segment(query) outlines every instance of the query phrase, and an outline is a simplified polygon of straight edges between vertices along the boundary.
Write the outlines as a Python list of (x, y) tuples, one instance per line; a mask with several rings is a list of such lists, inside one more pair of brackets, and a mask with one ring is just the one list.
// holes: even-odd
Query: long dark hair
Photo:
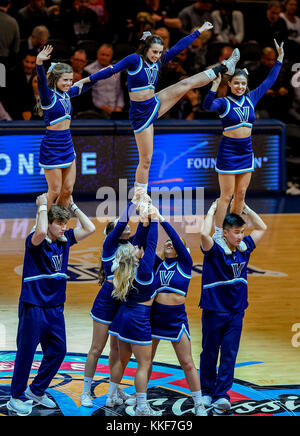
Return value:
[(162, 38), (159, 36), (154, 34), (152, 35), (147, 37), (143, 40), (141, 40), (140, 44), (136, 52), (138, 54), (142, 57), (144, 61), (147, 60), (147, 53), (150, 47), (154, 44), (158, 44), (164, 46), (164, 44)]
[[(102, 286), (105, 280), (105, 272), (103, 267), (102, 258), (102, 254), (101, 254), (99, 259), (98, 268), (98, 283), (101, 287)], [(106, 237), (114, 228), (116, 223), (115, 219), (114, 221), (109, 221), (105, 228), (104, 233)]]

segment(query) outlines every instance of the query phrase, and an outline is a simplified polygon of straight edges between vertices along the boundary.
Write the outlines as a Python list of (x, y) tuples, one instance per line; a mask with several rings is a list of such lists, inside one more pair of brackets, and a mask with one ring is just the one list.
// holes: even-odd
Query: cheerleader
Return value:
[[(204, 100), (203, 109), (218, 112), (220, 118), (223, 126), (223, 134), (218, 151), (215, 170), (217, 170), (220, 189), (220, 196), (218, 203), (215, 220), (215, 230), (214, 239), (222, 246), (226, 254), (230, 254), (227, 245), (224, 240), (222, 228), (227, 209), (232, 198), (231, 212), (235, 213), (240, 215), (243, 211), (246, 192), (251, 179), (251, 175), (254, 170), (254, 159), (252, 147), (251, 131), (255, 120), (255, 107), (258, 102), (272, 86), (276, 80), (282, 65), (284, 54), (283, 43), (279, 46), (275, 40), (278, 57), (274, 66), (266, 80), (257, 88), (252, 91), (248, 90), (248, 74), (247, 70), (237, 70), (228, 83), (229, 89), (229, 93), (227, 97), (215, 98), (218, 87), (221, 81), (221, 74), (214, 80), (211, 89)], [(238, 250), (247, 250), (246, 246), (242, 240)]]
[[(112, 269), (112, 265), (119, 246), (128, 244), (131, 242), (138, 245), (141, 238), (141, 244), (143, 240), (142, 234), (143, 232), (142, 225), (139, 225), (136, 234), (130, 238), (130, 228), (128, 224), (129, 219), (136, 210), (135, 203), (137, 199), (135, 196), (121, 215), (119, 219), (108, 223), (104, 232), (106, 237), (103, 246), (99, 272), (99, 282), (101, 288), (93, 304), (90, 314), (93, 320), (93, 335), (91, 347), (88, 353), (85, 367), (84, 380), (84, 387), (81, 396), (81, 405), (87, 407), (93, 407), (91, 392), (92, 381), (96, 370), (97, 363), (107, 342), (109, 327), (118, 309), (120, 304), (118, 300), (112, 296), (114, 275)], [(121, 389), (118, 389), (115, 395), (109, 396), (106, 402), (106, 406), (111, 407), (122, 404), (129, 396), (124, 393)], [(109, 364), (111, 368), (119, 358), (117, 341), (115, 337), (111, 337), (110, 344), (110, 353)]]
[[(38, 81), (38, 88), (40, 99), (40, 108), (43, 112), (46, 126), (46, 133), (41, 144), (39, 160), (39, 166), (44, 169), (46, 179), (48, 186), (48, 211), (51, 207), (52, 203), (56, 200), (58, 205), (67, 206), (69, 203), (76, 177), (76, 172), (75, 153), (70, 131), (70, 126), (72, 111), (71, 98), (78, 96), (83, 92), (89, 89), (91, 85), (84, 85), (81, 80), (72, 86), (73, 80), (73, 71), (70, 65), (63, 63), (52, 63), (46, 74), (44, 69), (43, 62), (50, 59), (53, 48), (51, 45), (46, 45), (38, 55), (36, 61), (36, 66)], [(91, 81), (96, 82), (92, 77)]]
[(119, 247), (113, 266), (114, 274), (113, 284), (114, 288), (113, 294), (122, 303), (111, 325), (109, 333), (118, 338), (120, 358), (119, 364), (114, 367), (111, 373), (111, 380), (117, 385), (121, 381), (124, 371), (131, 356), (133, 354), (137, 362), (137, 369), (134, 382), (136, 391), (136, 403), (135, 416), (156, 416), (161, 415), (161, 411), (154, 411), (147, 402), (147, 393), (148, 375), (151, 369), (151, 361), (152, 343), (150, 317), (151, 309), (156, 292), (156, 279), (153, 271), (155, 259), (155, 254), (158, 237), (158, 221), (159, 213), (152, 205), (151, 210), (151, 216), (145, 247), (144, 255), (142, 257), (142, 250), (137, 248), (130, 244)]
[(153, 124), (155, 120), (163, 115), (168, 111), (191, 89), (204, 86), (216, 78), (219, 73), (233, 74), (239, 58), (239, 50), (235, 49), (230, 59), (224, 61), (218, 66), (185, 79), (155, 94), (155, 88), (158, 78), (159, 70), (186, 48), (203, 32), (212, 28), (211, 23), (206, 22), (203, 26), (181, 40), (169, 50), (163, 53), (163, 41), (160, 37), (144, 31), (142, 47), (139, 51), (126, 57), (117, 63), (101, 70), (88, 78), (83, 79), (83, 83), (87, 83), (108, 78), (117, 73), (128, 70), (128, 87), (130, 102), (129, 118), (132, 125), (139, 153), (139, 163), (136, 170), (135, 181), (135, 186), (141, 187), (147, 192), (148, 181), (153, 149), (153, 137), (154, 133)]
[(180, 364), (183, 370), (193, 398), (196, 416), (207, 416), (206, 411), (202, 403), (200, 382), (200, 378), (194, 363), (191, 350), (191, 341), (187, 316), (185, 305), (185, 301), (191, 277), (193, 261), (184, 240), (180, 237), (172, 226), (160, 215), (160, 223), (169, 237), (165, 244), (162, 258), (157, 257), (158, 268), (156, 269), (157, 285), (157, 294), (153, 306), (151, 320), (153, 344), (152, 359), (153, 361), (160, 340), (165, 340), (171, 342)]

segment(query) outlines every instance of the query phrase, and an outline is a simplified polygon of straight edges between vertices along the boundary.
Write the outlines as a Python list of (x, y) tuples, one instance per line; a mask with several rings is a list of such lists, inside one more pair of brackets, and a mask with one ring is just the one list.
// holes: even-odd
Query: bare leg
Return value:
[(70, 166), (62, 170), (62, 185), (60, 194), (57, 200), (57, 204), (63, 206), (67, 207), (69, 206), (70, 198), (71, 194), (72, 196), (73, 189), (76, 179), (76, 161), (74, 160)]
[(132, 353), (132, 351), (131, 344), (128, 343), (117, 339), (119, 352), (118, 357), (115, 361), (110, 363), (110, 379), (113, 383), (118, 384), (121, 382), (125, 369), (131, 357)]
[(108, 337), (108, 332), (109, 326), (98, 322), (93, 320), (93, 333), (92, 344), (88, 353), (85, 368), (84, 376), (86, 377), (93, 378), (95, 373), (98, 360), (100, 357), (106, 344)]
[(237, 174), (235, 178), (235, 182), (234, 195), (233, 200), (231, 204), (231, 209), (230, 211), (239, 215), (241, 215), (244, 208), (244, 204), (246, 192), (251, 180), (252, 173), (248, 171), (248, 173)]
[(201, 72), (188, 78), (182, 80), (177, 83), (166, 88), (162, 90), (156, 94), (159, 99), (161, 104), (159, 108), (158, 117), (160, 117), (170, 110), (189, 90), (207, 85), (209, 83), (212, 81), (205, 72)]
[(191, 343), (186, 334), (183, 334), (179, 342), (172, 342), (172, 344), (176, 354), (181, 367), (184, 371), (187, 382), (192, 393), (193, 392), (200, 391), (201, 388), (200, 383), (200, 377), (194, 363), (191, 350)]
[(135, 377), (135, 385), (136, 393), (146, 393), (147, 391), (148, 377), (151, 366), (151, 361), (152, 345), (140, 345), (132, 344), (132, 351), (137, 361), (138, 365)]
[(153, 152), (153, 139), (154, 131), (152, 123), (151, 125), (139, 133), (135, 134), (135, 137), (139, 153), (139, 163), (137, 168), (136, 173), (135, 181), (141, 184), (148, 184), (149, 173)]
[(58, 197), (60, 194), (62, 186), (62, 169), (58, 168), (54, 168), (52, 169), (46, 169), (44, 170), (45, 176), (48, 186), (47, 201), (47, 205), (48, 211), (49, 211), (52, 205)]
[(217, 208), (215, 216), (215, 225), (220, 228), (222, 228), (224, 219), (226, 215), (227, 210), (231, 200), (234, 193), (235, 181), (235, 175), (227, 174), (218, 174), (219, 183), (220, 189), (220, 196), (218, 200)]

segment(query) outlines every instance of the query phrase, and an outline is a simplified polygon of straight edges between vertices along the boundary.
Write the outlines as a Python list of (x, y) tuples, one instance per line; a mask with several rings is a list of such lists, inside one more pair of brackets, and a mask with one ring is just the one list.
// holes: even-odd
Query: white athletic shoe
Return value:
[(119, 406), (123, 404), (123, 400), (116, 394), (117, 395), (109, 396), (107, 397), (106, 402), (106, 407), (112, 407)]
[(205, 408), (203, 403), (200, 403), (195, 405), (195, 415), (198, 416), (208, 416)]
[(45, 394), (42, 396), (37, 396), (31, 392), (29, 385), (25, 392), (25, 396), (30, 400), (32, 400), (39, 405), (43, 406), (47, 408), (55, 408), (57, 407), (55, 402), (52, 400)]
[(147, 402), (145, 405), (141, 406), (137, 406), (135, 410), (135, 416), (162, 416), (162, 411), (156, 411), (151, 408)]
[(122, 399), (125, 404), (127, 400), (129, 400), (132, 396), (128, 394), (122, 389), (121, 390), (118, 386), (117, 395), (118, 397)]
[(136, 397), (136, 395), (135, 394), (131, 395), (126, 401), (125, 399), (125, 404), (129, 406), (136, 406), (137, 402)]
[(89, 408), (93, 407), (93, 403), (92, 401), (91, 394), (88, 392), (83, 392), (80, 397), (81, 403), (81, 404), (83, 407), (87, 407)]
[(29, 415), (32, 411), (33, 400), (25, 401), (25, 402), (19, 399), (15, 399), (11, 397), (9, 401), (7, 403), (7, 409), (16, 413), (20, 416), (25, 416)]
[(234, 48), (233, 52), (229, 59), (222, 61), (222, 64), (226, 66), (228, 70), (227, 71), (225, 74), (229, 75), (233, 75), (234, 74), (236, 65), (240, 58), (240, 52), (238, 48)]
[(222, 234), (222, 236), (215, 233), (212, 237), (215, 242), (223, 249), (226, 255), (231, 255), (232, 253), (232, 252), (228, 246), (223, 236)]
[(219, 399), (213, 403), (212, 404), (213, 407), (218, 410), (223, 412), (228, 411), (231, 409), (231, 405), (229, 401), (225, 398), (221, 398)]
[(212, 402), (212, 397), (208, 395), (204, 395), (204, 397), (203, 395), (201, 399), (202, 401), (202, 405), (203, 403), (204, 407), (210, 407)]

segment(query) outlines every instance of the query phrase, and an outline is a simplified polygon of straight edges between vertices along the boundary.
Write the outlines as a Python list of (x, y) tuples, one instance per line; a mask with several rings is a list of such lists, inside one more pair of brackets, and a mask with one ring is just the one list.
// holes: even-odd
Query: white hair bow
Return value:
[(145, 40), (148, 38), (146, 37), (152, 36), (152, 33), (149, 31), (145, 31), (140, 39), (141, 40)]
[(248, 76), (249, 74), (249, 73), (247, 69), (248, 68), (245, 68), (241, 71), (244, 71)]
[(51, 65), (48, 70), (47, 73), (50, 73), (58, 63), (51, 63)]
[(115, 258), (112, 264), (111, 271), (112, 272), (113, 272), (117, 269), (119, 268), (120, 262), (120, 258)]

